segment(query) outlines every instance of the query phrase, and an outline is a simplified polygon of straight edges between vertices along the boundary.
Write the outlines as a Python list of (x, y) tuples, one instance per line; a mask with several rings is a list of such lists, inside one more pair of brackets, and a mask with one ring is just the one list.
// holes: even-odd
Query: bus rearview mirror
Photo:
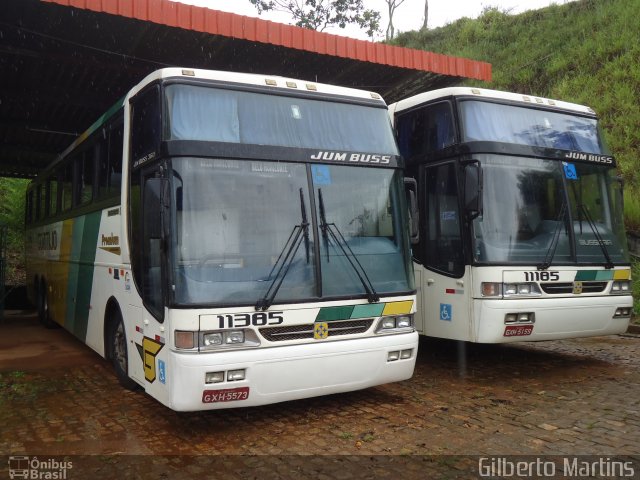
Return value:
[(471, 221), (482, 214), (482, 198), (483, 186), (482, 169), (479, 161), (475, 160), (472, 160), (464, 165), (464, 205), (467, 218)]

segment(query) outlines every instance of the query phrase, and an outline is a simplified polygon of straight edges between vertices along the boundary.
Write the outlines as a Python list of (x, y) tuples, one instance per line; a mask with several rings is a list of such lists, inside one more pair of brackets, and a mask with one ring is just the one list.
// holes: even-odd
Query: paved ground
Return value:
[(422, 340), (415, 375), (411, 380), (357, 392), (263, 407), (200, 413), (174, 413), (140, 392), (126, 392), (119, 387), (108, 363), (62, 330), (47, 330), (39, 326), (34, 317), (13, 315), (0, 326), (0, 456), (0, 479), (7, 478), (6, 459), (8, 455), (45, 458), (67, 455), (76, 464), (66, 478), (361, 478), (477, 478), (478, 458), (471, 455), (493, 456), (516, 455), (564, 455), (635, 456), (635, 478), (640, 478), (640, 336), (631, 335), (505, 346), (466, 345), (462, 348), (454, 342)]

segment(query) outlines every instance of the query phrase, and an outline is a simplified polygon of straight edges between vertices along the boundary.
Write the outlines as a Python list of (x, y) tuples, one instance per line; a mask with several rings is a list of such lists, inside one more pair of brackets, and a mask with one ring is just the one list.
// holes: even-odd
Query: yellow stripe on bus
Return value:
[(393, 302), (387, 303), (383, 311), (382, 315), (392, 315), (407, 314), (411, 313), (413, 303), (412, 299), (407, 301)]

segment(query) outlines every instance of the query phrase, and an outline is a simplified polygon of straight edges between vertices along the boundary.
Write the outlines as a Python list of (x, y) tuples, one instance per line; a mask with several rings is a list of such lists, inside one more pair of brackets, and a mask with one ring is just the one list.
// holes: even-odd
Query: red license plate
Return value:
[(235, 401), (247, 400), (249, 396), (250, 387), (240, 387), (238, 388), (214, 390), (207, 390), (203, 391), (202, 402), (205, 403), (213, 403)]
[(505, 326), (504, 337), (526, 336), (531, 335), (533, 329), (533, 325), (513, 325), (509, 326)]

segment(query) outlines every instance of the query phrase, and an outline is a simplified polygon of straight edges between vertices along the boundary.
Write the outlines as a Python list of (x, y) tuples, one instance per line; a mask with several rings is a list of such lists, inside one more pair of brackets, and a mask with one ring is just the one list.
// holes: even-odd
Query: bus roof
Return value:
[(376, 100), (386, 105), (380, 95), (376, 93), (357, 89), (277, 76), (212, 70), (185, 68), (176, 68), (172, 67), (160, 69), (151, 73), (129, 92), (128, 96), (133, 96), (141, 89), (148, 84), (161, 79), (179, 77), (200, 79), (256, 86), (271, 87), (280, 92), (287, 91), (296, 91), (316, 92), (322, 94), (336, 95), (361, 99)]
[(363, 99), (371, 101), (379, 101), (382, 105), (386, 105), (381, 96), (374, 92), (307, 81), (271, 75), (252, 74), (223, 71), (171, 67), (157, 70), (148, 75), (99, 118), (53, 161), (44, 171), (48, 170), (79, 145), (98, 129), (133, 96), (147, 85), (155, 81), (167, 78), (184, 77), (257, 86), (272, 87), (279, 92), (296, 90)]
[(443, 98), (464, 96), (467, 97), (476, 97), (484, 99), (489, 99), (504, 100), (525, 105), (543, 106), (589, 115), (595, 115), (595, 111), (587, 106), (529, 95), (486, 89), (471, 87), (451, 87), (426, 92), (404, 99), (389, 106), (390, 113), (406, 110), (422, 104)]

